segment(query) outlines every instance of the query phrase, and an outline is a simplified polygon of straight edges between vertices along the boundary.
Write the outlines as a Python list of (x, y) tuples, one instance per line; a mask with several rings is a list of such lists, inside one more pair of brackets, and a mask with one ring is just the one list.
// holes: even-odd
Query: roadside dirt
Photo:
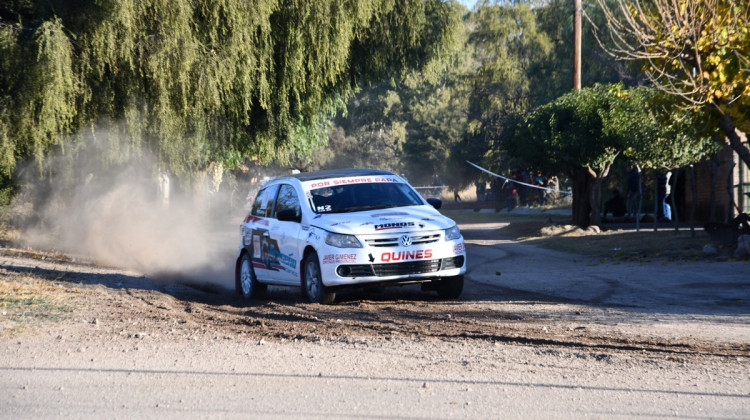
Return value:
[[(570, 255), (558, 254), (555, 261), (541, 256), (532, 264), (523, 261), (519, 244), (497, 235), (490, 225), (464, 229), (469, 251), (470, 267), (464, 294), (458, 301), (442, 301), (433, 293), (423, 292), (416, 286), (359, 291), (338, 295), (336, 305), (327, 306), (305, 303), (298, 290), (271, 288), (264, 300), (247, 301), (224, 288), (206, 281), (192, 285), (154, 280), (137, 273), (99, 266), (80, 257), (8, 248), (0, 249), (0, 275), (8, 293), (22, 294), (29, 277), (46, 279), (49, 287), (44, 292), (63, 307), (56, 316), (16, 312), (11, 308), (3, 308), (1, 336), (48, 334), (65, 331), (65, 341), (95, 334), (105, 339), (130, 339), (147, 338), (157, 341), (197, 341), (242, 338), (255, 341), (352, 342), (363, 339), (424, 340), (494, 343), (580, 351), (604, 357), (615, 354), (680, 361), (707, 359), (749, 362), (750, 342), (746, 325), (748, 283), (739, 283), (737, 303), (729, 310), (665, 311), (659, 306), (613, 303), (605, 298), (592, 299), (548, 290), (518, 287), (498, 280), (508, 276), (492, 267), (494, 263), (513, 272), (511, 260), (523, 265), (523, 273), (540, 281), (556, 281), (554, 273), (571, 272), (592, 265), (591, 261)], [(633, 272), (633, 264), (609, 264), (608, 272)], [(672, 265), (674, 270), (695, 271), (694, 266)], [(535, 272), (545, 261), (555, 267)], [(493, 256), (488, 260), (481, 256), (479, 250)], [(653, 261), (654, 267), (664, 266), (662, 261)], [(571, 267), (560, 266), (566, 257)], [(582, 287), (577, 282), (565, 290)], [(743, 271), (748, 265), (736, 265)], [(651, 293), (644, 289), (642, 298)]]

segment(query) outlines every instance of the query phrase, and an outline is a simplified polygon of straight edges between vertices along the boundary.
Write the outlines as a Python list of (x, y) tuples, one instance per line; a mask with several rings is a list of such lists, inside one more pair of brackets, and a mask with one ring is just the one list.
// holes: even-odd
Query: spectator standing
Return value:
[(537, 170), (536, 178), (535, 176), (534, 180), (534, 184), (542, 188), (537, 188), (539, 200), (539, 205), (542, 206), (546, 205), (546, 194), (547, 180), (542, 174), (541, 170)]
[(637, 213), (639, 212), (638, 206), (641, 195), (641, 189), (640, 168), (635, 168), (629, 165), (626, 169), (627, 173), (626, 180), (626, 210), (628, 217), (637, 217)]
[(475, 182), (476, 190), (477, 201), (484, 201), (486, 189), (486, 183), (483, 181), (479, 180)]
[(547, 184), (548, 190), (545, 191), (547, 200), (554, 204), (557, 200), (559, 196), (558, 189), (559, 191), (559, 181), (556, 175), (553, 175), (548, 179)]
[(666, 173), (658, 174), (656, 181), (657, 187), (657, 220), (672, 220), (670, 205), (666, 202), (671, 193), (671, 187), (669, 183), (672, 174), (670, 170)]

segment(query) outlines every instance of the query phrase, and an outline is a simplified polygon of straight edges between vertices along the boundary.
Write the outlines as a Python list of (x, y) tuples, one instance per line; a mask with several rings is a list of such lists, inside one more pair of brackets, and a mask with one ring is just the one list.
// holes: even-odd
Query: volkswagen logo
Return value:
[(400, 244), (405, 247), (409, 246), (412, 244), (412, 240), (410, 236), (406, 235), (402, 235), (399, 240), (400, 240)]

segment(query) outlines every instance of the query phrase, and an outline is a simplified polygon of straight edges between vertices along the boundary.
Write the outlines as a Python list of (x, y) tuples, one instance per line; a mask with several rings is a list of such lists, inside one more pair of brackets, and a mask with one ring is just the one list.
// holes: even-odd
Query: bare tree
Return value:
[(750, 3), (746, 0), (597, 0), (607, 19), (607, 31), (596, 30), (596, 36), (601, 46), (610, 54), (619, 59), (641, 62), (646, 77), (659, 89), (683, 99), (687, 106), (696, 108), (711, 107), (730, 145), (745, 163), (750, 167), (750, 151), (742, 142), (741, 133), (750, 130), (750, 27)]

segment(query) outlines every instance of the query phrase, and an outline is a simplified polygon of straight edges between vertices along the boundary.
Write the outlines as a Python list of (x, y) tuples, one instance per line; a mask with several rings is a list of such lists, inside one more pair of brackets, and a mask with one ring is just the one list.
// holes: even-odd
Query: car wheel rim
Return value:
[(241, 279), (241, 284), (242, 290), (244, 295), (249, 295), (251, 291), (252, 279), (252, 275), (249, 260), (245, 259), (242, 264)]
[(306, 272), (306, 284), (308, 295), (312, 301), (317, 298), (319, 291), (319, 277), (314, 263), (307, 263)]

